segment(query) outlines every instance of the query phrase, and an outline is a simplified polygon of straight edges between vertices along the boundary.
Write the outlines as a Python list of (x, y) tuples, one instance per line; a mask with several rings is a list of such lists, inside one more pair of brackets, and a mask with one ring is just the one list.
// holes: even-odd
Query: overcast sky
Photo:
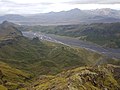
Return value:
[(96, 9), (105, 8), (117, 9), (120, 10), (120, 0), (0, 0), (0, 15), (7, 14), (28, 14), (43, 13), (49, 12), (53, 11), (56, 12), (64, 10), (69, 10), (74, 8), (78, 8), (82, 10)]

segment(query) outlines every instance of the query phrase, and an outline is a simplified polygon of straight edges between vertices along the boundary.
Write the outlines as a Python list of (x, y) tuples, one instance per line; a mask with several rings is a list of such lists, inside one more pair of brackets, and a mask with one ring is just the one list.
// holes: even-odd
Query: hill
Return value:
[(37, 41), (33, 39), (34, 40), (30, 40), (24, 37), (18, 37), (16, 38), (15, 38), (11, 41), (10, 42), (3, 45), (0, 49), (0, 60), (6, 62), (4, 63), (8, 63), (16, 68), (25, 70), (31, 72), (36, 74), (34, 75), (45, 74), (55, 74), (59, 72), (64, 69), (77, 67), (78, 66), (91, 65), (95, 63), (103, 57), (102, 55), (83, 49), (72, 47), (66, 46), (59, 44), (54, 43)]
[(16, 24), (6, 21), (5, 21), (1, 24), (0, 25), (0, 39), (9, 38), (15, 37), (19, 35), (20, 36), (23, 34), (18, 30), (16, 26), (18, 26)]
[[(75, 68), (80, 66), (89, 65), (93, 65), (102, 58), (104, 58), (105, 57), (97, 53), (86, 50), (81, 48), (73, 47), (66, 46), (61, 44), (53, 43), (45, 41), (40, 41), (39, 38), (36, 37), (32, 39), (29, 39), (23, 36), (22, 36), (21, 32), (11, 23), (6, 21), (1, 24), (2, 37), (0, 37), (1, 41), (0, 42), (0, 82), (0, 88), (7, 88), (10, 90), (14, 90), (18, 88), (23, 88), (29, 86), (29, 85), (33, 80), (33, 78), (35, 78), (39, 76), (40, 75), (55, 75), (65, 70)], [(8, 34), (11, 33), (15, 33), (15, 35), (13, 34)], [(4, 40), (3, 38), (4, 36)]]
[(35, 83), (33, 83), (31, 87), (32, 89), (33, 90), (37, 90), (35, 89), (40, 90), (101, 90), (105, 89), (114, 90), (119, 90), (120, 88), (120, 82), (119, 77), (120, 73), (118, 72), (120, 69), (120, 67), (119, 66), (109, 65), (101, 65), (103, 66), (93, 67), (81, 67), (74, 69), (66, 71), (63, 72), (55, 76), (40, 76), (40, 77), (36, 79)]

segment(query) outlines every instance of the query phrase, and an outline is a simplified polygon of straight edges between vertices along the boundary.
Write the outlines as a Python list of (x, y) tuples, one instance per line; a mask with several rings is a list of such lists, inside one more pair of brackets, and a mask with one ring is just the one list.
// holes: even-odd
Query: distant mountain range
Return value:
[(2, 16), (0, 16), (0, 22), (4, 21), (5, 20), (11, 21), (19, 24), (31, 25), (32, 23), (32, 25), (39, 24), (43, 25), (62, 24), (62, 25), (65, 24), (73, 24), (88, 23), (98, 23), (102, 22), (107, 23), (116, 22), (120, 22), (120, 10), (115, 10), (107, 8), (102, 9), (88, 10), (81, 10), (76, 8), (68, 11), (55, 12), (43, 13), (31, 15), (25, 16), (14, 14), (9, 14)]

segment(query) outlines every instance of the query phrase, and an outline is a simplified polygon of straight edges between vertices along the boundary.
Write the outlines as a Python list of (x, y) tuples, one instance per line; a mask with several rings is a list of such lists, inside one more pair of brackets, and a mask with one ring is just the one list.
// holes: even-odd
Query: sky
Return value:
[(82, 10), (98, 9), (104, 8), (108, 8), (120, 10), (120, 0), (0, 0), (0, 15), (9, 14), (32, 14), (41, 13), (45, 13), (53, 11), (53, 12), (66, 11), (71, 9), (78, 8)]

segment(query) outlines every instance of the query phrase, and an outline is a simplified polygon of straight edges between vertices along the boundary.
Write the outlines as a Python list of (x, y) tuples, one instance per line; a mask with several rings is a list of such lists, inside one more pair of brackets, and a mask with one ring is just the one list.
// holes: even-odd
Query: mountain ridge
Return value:
[[(20, 24), (35, 25), (37, 24), (38, 25), (42, 24), (41, 25), (59, 24), (76, 24), (85, 23), (104, 22), (102, 23), (111, 22), (120, 22), (120, 12), (119, 10), (109, 9), (108, 8), (91, 10), (81, 10), (77, 8), (74, 9), (72, 9), (68, 11), (53, 12), (45, 13), (41, 13), (25, 16), (14, 14), (10, 14), (2, 16), (0, 16), (0, 22), (5, 21), (3, 20), (7, 20)], [(98, 16), (102, 18), (93, 18), (95, 17)]]
[(22, 36), (21, 30), (20, 32), (17, 28), (18, 25), (15, 24), (7, 21), (3, 21), (0, 25), (0, 38), (8, 38), (6, 37), (10, 38), (20, 36)]

